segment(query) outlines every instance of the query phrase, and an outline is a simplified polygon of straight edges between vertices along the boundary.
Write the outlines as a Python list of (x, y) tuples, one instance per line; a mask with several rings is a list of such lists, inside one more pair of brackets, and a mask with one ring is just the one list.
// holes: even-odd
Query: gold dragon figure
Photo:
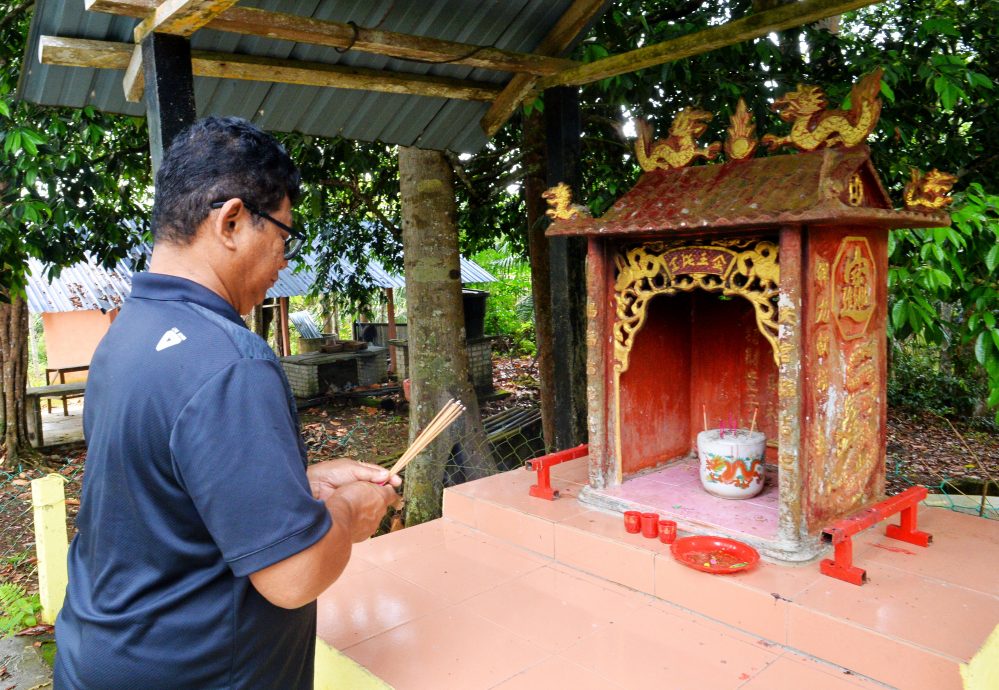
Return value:
[(874, 128), (880, 115), (881, 103), (879, 96), (881, 79), (883, 70), (879, 68), (859, 80), (850, 91), (850, 110), (824, 110), (827, 105), (827, 99), (821, 87), (799, 84), (797, 89), (787, 93), (773, 103), (771, 108), (778, 112), (783, 121), (793, 123), (788, 136), (764, 135), (762, 141), (772, 151), (784, 146), (794, 146), (801, 150), (808, 151), (839, 145), (851, 147), (862, 143)]
[(671, 124), (668, 138), (664, 140), (652, 141), (651, 125), (641, 119), (636, 122), (637, 138), (635, 144), (636, 157), (642, 169), (647, 172), (658, 169), (666, 170), (683, 167), (698, 158), (713, 160), (721, 149), (721, 142), (714, 142), (707, 146), (698, 148), (696, 141), (707, 129), (706, 123), (712, 119), (712, 113), (688, 107), (678, 113)]
[(576, 216), (592, 217), (589, 211), (585, 206), (572, 203), (572, 189), (565, 183), (560, 183), (545, 191), (541, 195), (547, 202), (550, 207), (545, 213), (552, 221), (561, 220), (568, 220)]
[(905, 205), (908, 210), (923, 211), (930, 211), (943, 208), (952, 202), (952, 198), (946, 195), (958, 178), (954, 175), (934, 169), (924, 174), (912, 167), (910, 183), (906, 185), (904, 192)]

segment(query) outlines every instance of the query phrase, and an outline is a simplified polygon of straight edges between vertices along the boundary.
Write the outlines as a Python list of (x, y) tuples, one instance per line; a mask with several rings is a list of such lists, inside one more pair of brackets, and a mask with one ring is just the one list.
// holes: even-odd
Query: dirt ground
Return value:
[[(947, 487), (949, 492), (981, 493), (981, 481), (989, 477), (999, 480), (999, 434), (958, 420), (949, 421), (932, 415), (890, 410), (888, 424), (888, 492), (896, 493), (914, 484), (924, 484), (936, 493)], [(404, 407), (397, 398), (391, 403), (378, 401), (377, 405), (335, 404), (305, 409), (301, 412), (302, 428), (312, 462), (341, 456), (360, 460), (389, 463), (403, 451), (408, 441), (408, 420)], [(86, 451), (78, 445), (63, 447), (44, 457), (45, 467), (7, 475), (0, 471), (0, 582), (20, 582), (30, 591), (37, 589), (33, 547), (33, 520), (30, 501), (30, 480), (56, 470), (67, 479), (67, 511), (71, 529), (77, 511)], [(536, 364), (530, 359), (496, 358), (494, 362), (495, 386), (511, 393), (509, 397), (483, 405), (483, 415), (490, 415), (509, 407), (536, 404), (538, 384)]]

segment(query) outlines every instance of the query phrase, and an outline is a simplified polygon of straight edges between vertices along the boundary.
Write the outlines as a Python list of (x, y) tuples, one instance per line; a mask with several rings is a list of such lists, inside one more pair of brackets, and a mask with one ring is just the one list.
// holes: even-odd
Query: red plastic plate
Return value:
[(707, 536), (692, 536), (677, 539), (671, 546), (672, 555), (681, 563), (695, 569), (715, 574), (729, 574), (746, 571), (754, 567), (759, 562), (759, 554), (753, 547), (745, 543), (723, 537)]

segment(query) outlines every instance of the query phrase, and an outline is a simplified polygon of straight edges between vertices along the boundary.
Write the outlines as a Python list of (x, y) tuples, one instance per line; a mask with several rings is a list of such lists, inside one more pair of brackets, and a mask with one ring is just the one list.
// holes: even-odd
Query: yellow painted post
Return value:
[(40, 600), (42, 607), (42, 622), (53, 625), (63, 603), (68, 579), (67, 564), (68, 546), (64, 483), (64, 478), (57, 473), (31, 481)]
[(964, 690), (993, 690), (999, 687), (999, 626), (997, 626), (976, 654), (965, 664), (960, 664), (960, 671), (963, 681)]
[(349, 688), (353, 690), (392, 690), (392, 686), (379, 678), (349, 657), (317, 638), (316, 643), (314, 690), (334, 690), (338, 688)]

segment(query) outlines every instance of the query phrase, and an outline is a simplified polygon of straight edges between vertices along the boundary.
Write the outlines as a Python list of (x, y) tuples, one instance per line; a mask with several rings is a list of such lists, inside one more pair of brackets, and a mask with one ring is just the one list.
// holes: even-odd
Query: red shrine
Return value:
[[(714, 158), (723, 145), (696, 146), (710, 114), (687, 108), (675, 118), (668, 139), (650, 143), (647, 128), (640, 124), (636, 155), (646, 173), (600, 219), (571, 204), (564, 184), (546, 192), (554, 221), (547, 234), (587, 236), (589, 484), (579, 496), (582, 501), (612, 510), (655, 510), (690, 532), (724, 534), (746, 541), (770, 557), (793, 561), (809, 560), (820, 550), (819, 531), (831, 522), (885, 498), (887, 247), (888, 229), (949, 226), (944, 208), (953, 178), (937, 171), (915, 177), (906, 191), (907, 209), (894, 211), (863, 143), (877, 121), (879, 71), (855, 85), (849, 111), (826, 110), (822, 90), (804, 85), (774, 103), (792, 129), (786, 138), (767, 134), (762, 141), (775, 149), (790, 144), (805, 152), (757, 158), (751, 117), (741, 101), (729, 127), (725, 163), (689, 166), (697, 158)], [(765, 478), (761, 494), (745, 500), (730, 500), (705, 492), (698, 480), (697, 435), (706, 428), (751, 426), (766, 435), (764, 462), (715, 463), (711, 477), (743, 485)]]

